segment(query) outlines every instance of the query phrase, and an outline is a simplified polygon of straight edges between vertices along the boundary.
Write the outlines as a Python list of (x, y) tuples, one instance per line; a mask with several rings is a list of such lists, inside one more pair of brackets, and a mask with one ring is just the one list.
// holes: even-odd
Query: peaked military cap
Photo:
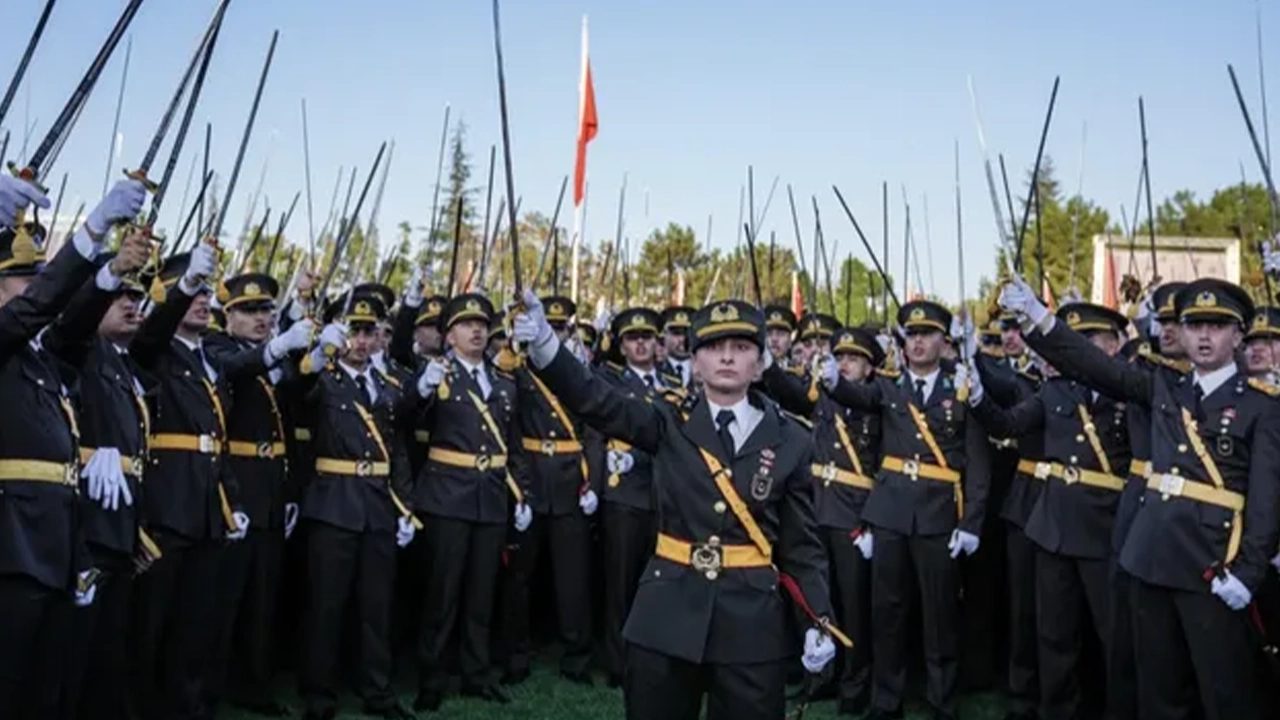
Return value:
[(228, 299), (222, 303), (222, 309), (227, 310), (239, 307), (244, 310), (251, 311), (274, 308), (275, 300), (280, 290), (278, 282), (270, 276), (262, 273), (246, 273), (226, 280), (225, 285), (228, 291)]
[(41, 270), (45, 260), (44, 243), (46, 236), (46, 229), (38, 224), (29, 222), (16, 231), (10, 228), (0, 229), (0, 277), (16, 277), (36, 275)]
[(1263, 339), (1280, 339), (1280, 308), (1273, 306), (1257, 307), (1253, 319), (1250, 324), (1250, 328), (1245, 337), (1246, 340)]
[(830, 315), (819, 313), (807, 313), (798, 320), (799, 332), (799, 338), (804, 339), (818, 338), (823, 339), (830, 338), (840, 326), (838, 320)]
[(884, 361), (885, 355), (876, 339), (875, 335), (861, 328), (845, 327), (837, 331), (832, 337), (832, 354), (851, 353), (858, 354), (867, 358), (873, 366), (878, 366)]
[(448, 302), (448, 298), (442, 295), (434, 295), (425, 298), (415, 321), (415, 326), (428, 325), (437, 325), (441, 315)]
[(613, 337), (620, 338), (629, 333), (645, 332), (657, 334), (660, 318), (656, 311), (646, 308), (629, 308), (623, 310), (613, 319), (610, 329)]
[(339, 320), (349, 325), (365, 324), (376, 325), (387, 317), (387, 308), (379, 294), (370, 293), (354, 293), (351, 298), (350, 306), (347, 310), (348, 293), (344, 293), (325, 307), (324, 320), (328, 324)]
[(599, 334), (595, 327), (590, 323), (581, 321), (577, 323), (577, 330), (579, 338), (583, 344), (590, 348), (595, 348), (599, 338)]
[(998, 318), (998, 331), (1020, 329), (1020, 323), (1017, 314), (1009, 311), (1002, 311)]
[(690, 328), (695, 311), (692, 307), (686, 306), (671, 306), (664, 310), (660, 315), (662, 329), (686, 329)]
[(1152, 301), (1158, 320), (1164, 322), (1175, 320), (1178, 316), (1175, 307), (1175, 296), (1188, 284), (1183, 282), (1169, 282), (1161, 285), (1154, 291)]
[(692, 350), (696, 350), (703, 345), (725, 338), (736, 337), (748, 339), (760, 347), (764, 348), (764, 317), (762, 312), (751, 304), (737, 300), (726, 300), (703, 307), (693, 314), (691, 325), (692, 333)]
[(794, 331), (796, 327), (796, 315), (786, 306), (773, 304), (765, 306), (764, 311), (766, 319), (766, 327), (769, 329), (778, 329), (790, 331)]
[(1129, 324), (1128, 318), (1122, 314), (1105, 306), (1089, 303), (1079, 302), (1069, 304), (1060, 308), (1056, 314), (1059, 319), (1065, 322), (1071, 330), (1081, 333), (1086, 333), (1102, 331), (1116, 333), (1119, 337), (1124, 337)]
[(482, 320), (489, 324), (502, 325), (494, 319), (495, 310), (490, 300), (481, 293), (464, 293), (453, 298), (446, 304), (442, 320), (442, 329), (446, 331), (459, 322), (466, 320)]
[(949, 332), (952, 320), (952, 315), (950, 311), (938, 303), (926, 300), (915, 300), (905, 304), (899, 309), (897, 317), (898, 323), (904, 331), (909, 332), (914, 329), (940, 332), (945, 334)]
[(979, 332), (980, 342), (985, 345), (1001, 344), (1002, 321), (998, 318), (992, 318)]
[(377, 296), (382, 302), (385, 309), (389, 312), (396, 302), (396, 295), (395, 291), (383, 283), (370, 282), (356, 285), (352, 290), (357, 296), (361, 295), (372, 294)]
[(571, 299), (561, 296), (546, 296), (541, 299), (545, 315), (549, 323), (556, 324), (566, 323), (576, 315), (577, 309), (576, 305)]
[(1238, 285), (1216, 278), (1201, 278), (1190, 283), (1180, 290), (1174, 298), (1174, 303), (1179, 321), (1184, 322), (1195, 322), (1238, 323), (1243, 326), (1251, 322), (1254, 311), (1254, 304), (1246, 291)]

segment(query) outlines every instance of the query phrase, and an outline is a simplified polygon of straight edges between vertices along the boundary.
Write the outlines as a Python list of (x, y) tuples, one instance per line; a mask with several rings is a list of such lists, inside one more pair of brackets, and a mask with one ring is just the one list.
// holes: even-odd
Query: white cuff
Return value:
[(106, 292), (114, 292), (118, 290), (122, 283), (121, 279), (113, 274), (108, 264), (100, 268), (95, 277), (95, 283), (97, 288)]
[(1047, 334), (1056, 326), (1056, 316), (1052, 313), (1047, 313), (1045, 317), (1034, 326), (1040, 331), (1041, 334)]
[(184, 276), (179, 280), (178, 285), (181, 291), (188, 296), (194, 296), (201, 291), (203, 284), (199, 282), (189, 283), (188, 278)]
[(295, 298), (289, 305), (289, 310), (288, 315), (291, 320), (295, 322), (300, 321), (306, 317), (308, 309), (308, 303), (303, 303)]
[(85, 226), (83, 224), (76, 232), (73, 238), (73, 243), (78, 253), (85, 259), (90, 261), (94, 261), (102, 248), (100, 243), (95, 242)]
[(553, 361), (559, 350), (560, 346), (559, 338), (552, 332), (548, 334), (548, 340), (538, 343), (531, 343), (528, 349), (528, 356), (536, 369), (543, 369)]

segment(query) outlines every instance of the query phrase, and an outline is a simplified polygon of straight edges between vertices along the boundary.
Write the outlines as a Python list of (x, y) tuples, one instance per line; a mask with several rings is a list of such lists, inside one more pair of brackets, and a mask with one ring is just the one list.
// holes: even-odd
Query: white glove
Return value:
[(296, 503), (286, 503), (285, 508), (285, 539), (290, 538), (296, 528), (300, 513), (299, 505)]
[(35, 184), (12, 176), (6, 173), (0, 175), (0, 227), (13, 228), (18, 213), (33, 204), (39, 208), (46, 209), (51, 206), (50, 200), (39, 189)]
[(612, 319), (612, 313), (602, 305), (593, 323), (594, 327), (599, 333), (603, 333), (608, 329)]
[(1279, 573), (1280, 571), (1280, 551), (1276, 555), (1271, 558), (1270, 563)]
[(955, 529), (952, 534), (948, 546), (951, 558), (956, 559), (962, 551), (966, 556), (971, 556), (978, 549), (980, 542), (979, 537), (971, 533), (960, 529)]
[(1273, 276), (1280, 275), (1280, 236), (1278, 236), (1276, 241), (1263, 241), (1262, 246), (1263, 266), (1266, 273)]
[(1247, 587), (1227, 570), (1222, 578), (1216, 577), (1211, 581), (1211, 589), (1213, 593), (1233, 610), (1241, 610), (1248, 606), (1252, 599), (1251, 593)]
[(606, 459), (608, 469), (611, 474), (621, 475), (629, 472), (634, 466), (634, 457), (628, 452), (617, 450), (608, 450)]
[(864, 529), (858, 534), (853, 543), (865, 560), (871, 560), (873, 556), (874, 546), (874, 537), (873, 532), (869, 529)]
[(580, 495), (579, 504), (580, 508), (585, 515), (589, 516), (594, 515), (598, 508), (598, 498), (596, 494), (593, 490), (588, 489), (586, 492)]
[(217, 248), (207, 242), (198, 242), (191, 253), (189, 264), (180, 282), (182, 291), (190, 295), (195, 294), (207, 279), (213, 275), (217, 266)]
[(322, 329), (319, 339), (319, 344), (322, 349), (332, 347), (336, 350), (341, 350), (346, 347), (348, 332), (347, 327), (341, 323), (330, 323)]
[(116, 183), (108, 193), (90, 213), (86, 219), (85, 224), (90, 233), (96, 237), (100, 237), (107, 233), (115, 225), (133, 220), (140, 214), (147, 195), (146, 186), (140, 180), (126, 179)]
[(518, 532), (525, 532), (531, 524), (533, 518), (531, 509), (526, 503), (519, 503), (515, 506), (514, 513), (514, 526)]
[(840, 378), (839, 371), (839, 366), (834, 357), (828, 356), (822, 359), (819, 370), (822, 383), (828, 391), (834, 390)]
[(970, 367), (968, 361), (957, 364), (955, 382), (957, 388), (963, 387), (966, 382), (969, 389), (968, 402), (970, 406), (975, 407), (980, 403), (984, 395), (984, 389), (980, 373)]
[(415, 264), (406, 284), (402, 299), (402, 303), (408, 307), (416, 308), (420, 307), (424, 299), (423, 296), (424, 280), (422, 267)]
[(805, 668), (809, 673), (816, 674), (821, 673), (824, 668), (836, 655), (836, 647), (830, 636), (814, 628), (809, 628), (805, 633), (804, 650), (802, 657), (802, 662)]
[(307, 317), (289, 326), (288, 330), (269, 341), (266, 348), (269, 358), (269, 365), (284, 358), (289, 352), (307, 348), (311, 341), (311, 337), (314, 332), (315, 326), (314, 322)]
[(403, 548), (412, 542), (415, 535), (415, 528), (411, 520), (406, 517), (402, 516), (398, 518), (398, 525), (396, 535), (396, 542), (398, 547)]
[(1029, 318), (1033, 324), (1038, 325), (1049, 315), (1049, 311), (1041, 302), (1034, 292), (1019, 275), (1015, 274), (1010, 282), (1005, 285), (1000, 294), (999, 303), (1001, 307), (1007, 310)]
[(88, 480), (88, 494), (91, 500), (100, 501), (104, 510), (115, 510), (119, 507), (122, 497), (125, 506), (132, 506), (133, 499), (123, 472), (120, 454), (117, 448), (98, 448), (90, 458), (80, 475)]
[(249, 517), (245, 513), (237, 511), (232, 513), (232, 518), (236, 526), (236, 530), (227, 532), (226, 537), (228, 540), (237, 541), (242, 540), (246, 536), (250, 521)]
[(513, 324), (511, 338), (513, 343), (527, 347), (529, 355), (535, 367), (540, 368), (549, 364), (558, 350), (558, 342), (554, 332), (546, 318), (541, 301), (531, 289), (526, 289), (522, 297), (524, 311), (516, 315)]
[(433, 394), (446, 376), (446, 367), (445, 362), (437, 358), (430, 361), (420, 377), (418, 381), (418, 392), (421, 397), (426, 398)]
[(74, 592), (74, 603), (76, 607), (82, 608), (90, 606), (93, 602), (96, 595), (97, 584), (96, 580), (97, 574), (93, 569), (83, 571), (78, 574), (78, 581), (77, 586)]
[(962, 357), (966, 359), (972, 359), (978, 354), (978, 343), (974, 325), (971, 318), (967, 314), (962, 325), (963, 335), (961, 339)]

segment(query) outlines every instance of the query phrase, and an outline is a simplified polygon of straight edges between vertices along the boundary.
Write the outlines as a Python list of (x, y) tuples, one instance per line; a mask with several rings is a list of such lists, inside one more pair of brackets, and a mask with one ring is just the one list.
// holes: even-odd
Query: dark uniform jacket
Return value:
[[(605, 467), (602, 500), (644, 511), (653, 511), (653, 456), (642, 449), (633, 446), (622, 439), (609, 437), (606, 442), (606, 449), (629, 453), (633, 461), (632, 467), (627, 473), (613, 474)], [(649, 388), (642, 378), (628, 367), (606, 364), (596, 371), (599, 376), (629, 398), (652, 403), (664, 403), (662, 388)], [(665, 383), (671, 380), (679, 380), (658, 373), (659, 379)]]
[[(301, 375), (297, 382), (312, 428), (313, 476), (304, 491), (300, 514), (302, 518), (326, 523), (350, 532), (396, 532), (399, 517), (410, 515), (413, 505), (411, 479), (404, 447), (396, 428), (411, 417), (418, 400), (415, 389), (410, 388), (403, 392), (374, 371), (369, 372), (376, 390), (376, 399), (372, 406), (351, 375), (337, 362), (332, 362), (317, 372)], [(354, 463), (351, 472), (322, 471), (318, 465), (323, 459)], [(385, 466), (389, 473), (377, 471)]]
[(64, 482), (28, 481), (18, 478), (0, 481), (0, 574), (24, 574), (50, 588), (69, 589), (74, 586), (75, 572), (85, 561), (76, 528), (78, 441), (73, 411), (52, 358), (29, 343), (39, 331), (54, 319), (97, 268), (69, 243), (35, 279), (25, 293), (0, 307), (0, 395), (9, 411), (0, 414), (0, 461), (31, 460), (63, 464), (72, 469)]
[[(522, 444), (527, 457), (531, 496), (530, 506), (536, 513), (559, 516), (581, 513), (579, 497), (589, 487), (590, 469), (586, 459), (586, 436), (582, 423), (562, 407), (556, 408), (560, 401), (548, 389), (545, 394), (538, 381), (525, 367), (513, 372), (520, 400), (517, 409)], [(581, 448), (575, 452), (564, 452), (575, 443)]]
[[(522, 445), (517, 408), (520, 399), (516, 383), (512, 376), (486, 362), (485, 369), (492, 391), (486, 401), (480, 387), (457, 359), (450, 359), (445, 380), (427, 400), (417, 427), (431, 433), (431, 448), (482, 458), (506, 455), (506, 467), (493, 467), (487, 459), (478, 460), (474, 466), (462, 467), (428, 459), (417, 479), (414, 492), (416, 510), (424, 513), (476, 523), (506, 524), (511, 516), (512, 493), (507, 483), (508, 471), (528, 504), (537, 501), (531, 496), (526, 457)], [(488, 416), (477, 408), (473, 397), (479, 399)], [(501, 436), (495, 438), (490, 419)]]
[(71, 373), (76, 391), (82, 460), (86, 459), (98, 448), (116, 448), (125, 462), (124, 475), (133, 503), (108, 510), (87, 495), (87, 478), (80, 479), (81, 499), (78, 510), (82, 535), (94, 557), (95, 564), (104, 561), (126, 561), (133, 555), (139, 528), (143, 523), (144, 491), (142, 475), (147, 460), (150, 418), (145, 395), (148, 386), (154, 391), (154, 383), (134, 365), (126, 350), (98, 335), (98, 325), (114, 301), (115, 294), (99, 289), (92, 279), (81, 288), (64, 314), (42, 335), (42, 344), (46, 351), (58, 358)]
[[(924, 407), (918, 408), (943, 455), (947, 467), (961, 473), (962, 493), (957, 492), (957, 483), (930, 479), (890, 470), (884, 465), (888, 457), (938, 466), (939, 461), (911, 415), (912, 391), (907, 372), (897, 378), (875, 377), (868, 383), (853, 384), (841, 379), (832, 394), (833, 399), (845, 405), (881, 413), (882, 463), (875, 487), (863, 511), (863, 521), (906, 535), (928, 535), (949, 534), (957, 527), (980, 537), (985, 508), (990, 470), (988, 436), (980, 422), (970, 416), (966, 403), (958, 399), (952, 374), (942, 368)], [(963, 505), (956, 504), (963, 494)]]
[[(826, 392), (820, 392), (816, 402), (809, 399), (810, 384), (806, 378), (773, 365), (764, 374), (764, 382), (770, 393), (784, 409), (804, 417), (811, 417), (814, 442), (814, 471), (811, 475), (817, 485), (816, 502), (819, 527), (853, 532), (862, 527), (862, 512), (871, 491), (840, 480), (849, 476), (836, 473), (831, 468), (872, 479), (880, 468), (880, 414), (873, 411), (848, 408), (832, 400)], [(837, 417), (844, 431), (837, 424)]]
[(1228, 569), (1252, 590), (1256, 591), (1276, 550), (1280, 529), (1280, 487), (1274, 474), (1280, 465), (1280, 407), (1272, 396), (1258, 388), (1240, 371), (1204, 398), (1196, 411), (1193, 375), (1173, 372), (1152, 372), (1109, 357), (1059, 322), (1052, 330), (1035, 341), (1039, 349), (1056, 367), (1069, 369), (1099, 391), (1149, 408), (1153, 478), (1163, 478), (1170, 492), (1145, 488), (1120, 555), (1120, 564), (1127, 572), (1150, 584), (1190, 591), (1209, 592), (1206, 571), (1225, 562), (1233, 526), (1233, 511), (1176, 494), (1180, 479), (1213, 485), (1212, 476), (1198, 456), (1182, 419), (1183, 407), (1192, 412), (1200, 440), (1219, 469), (1226, 489), (1245, 496), (1239, 551)]
[(228, 463), (239, 484), (241, 506), (250, 519), (250, 529), (280, 529), (284, 527), (284, 507), (287, 502), (297, 502), (297, 492), (289, 478), (285, 417), (282, 405), (287, 395), (272, 382), (266, 362), (264, 346), (250, 343), (220, 333), (207, 335), (204, 340), (206, 351), (215, 367), (220, 367), (230, 391), (231, 404), (227, 409), (227, 434), (230, 442)]
[[(1044, 458), (1044, 435), (1038, 431), (1023, 433), (1020, 428), (1005, 437), (989, 429), (992, 447), (992, 477), (991, 502), (1000, 502), (1000, 518), (1019, 528), (1024, 528), (1028, 517), (1038, 498), (1042, 487), (1033, 477), (1017, 470), (1019, 460), (1037, 461)], [(1004, 357), (979, 353), (975, 358), (975, 366), (981, 376), (986, 393), (999, 407), (1008, 408), (1033, 395), (1039, 388), (1041, 378), (1027, 369), (1017, 368)], [(1008, 479), (1008, 488), (998, 488), (997, 484), (1002, 481), (1002, 471)]]
[(775, 661), (793, 655), (795, 642), (786, 621), (787, 610), (779, 591), (779, 571), (794, 579), (817, 616), (830, 616), (825, 554), (818, 538), (813, 506), (812, 442), (806, 429), (780, 412), (775, 404), (755, 392), (749, 395), (750, 402), (764, 411), (762, 420), (731, 459), (718, 436), (707, 403), (692, 396), (680, 406), (628, 397), (593, 374), (563, 348), (549, 366), (537, 372), (570, 410), (609, 437), (619, 438), (653, 455), (653, 478), (658, 532), (684, 542), (751, 546), (750, 535), (728, 507), (698, 449), (705, 449), (732, 472), (733, 486), (772, 547), (773, 567), (726, 569), (705, 574), (689, 565), (657, 557), (651, 559), (641, 578), (623, 634), (627, 642), (694, 663), (754, 663)]
[[(225, 374), (216, 364), (211, 354), (205, 351), (205, 359), (218, 375), (216, 381), (208, 377), (200, 355), (174, 335), (194, 298), (181, 291), (179, 282), (170, 289), (166, 301), (153, 309), (128, 349), (132, 359), (156, 379), (157, 389), (152, 399), (152, 449), (144, 478), (147, 488), (143, 510), (151, 527), (161, 528), (188, 540), (222, 539), (233, 528), (230, 516), (239, 506), (238, 484), (227, 462), (226, 421), (230, 403)], [(156, 438), (163, 435), (191, 437), (204, 445), (201, 451), (158, 449)]]
[[(1130, 459), (1125, 404), (1100, 395), (1095, 399), (1090, 389), (1072, 380), (1058, 377), (1045, 381), (1039, 392), (1006, 410), (999, 408), (991, 398), (985, 396), (974, 412), (992, 433), (998, 435), (1040, 435), (1044, 451), (1040, 459), (1070, 468), (1104, 473), (1123, 483)], [(1027, 480), (1040, 491), (1024, 527), (1026, 535), (1047, 551), (1080, 558), (1104, 559), (1110, 556), (1112, 527), (1121, 492), (1053, 477), (1044, 472)], [(1095, 451), (1091, 431), (1102, 449), (1105, 465)], [(1087, 415), (1090, 428), (1086, 426), (1081, 407)]]

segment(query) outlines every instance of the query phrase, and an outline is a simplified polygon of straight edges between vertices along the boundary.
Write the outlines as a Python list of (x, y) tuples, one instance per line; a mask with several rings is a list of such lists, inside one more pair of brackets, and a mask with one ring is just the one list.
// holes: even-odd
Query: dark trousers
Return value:
[(627, 720), (698, 720), (705, 695), (708, 720), (777, 720), (785, 714), (785, 666), (783, 661), (749, 664), (696, 664), (633, 645), (628, 645), (624, 693)]
[(70, 596), (56, 606), (53, 616), (61, 638), (42, 650), (41, 665), (53, 668), (48, 676), (60, 679), (55, 692), (41, 717), (68, 720), (128, 720), (129, 654), (127, 650), (129, 623), (129, 607), (134, 577), (127, 557), (122, 568), (102, 571), (97, 580), (94, 602), (85, 607), (76, 607)]
[(476, 686), (490, 683), (490, 638), (494, 599), (507, 527), (497, 524), (481, 524), (436, 516), (426, 516), (424, 536), (418, 542), (426, 542), (428, 579), (418, 644), (421, 690), (443, 692), (446, 681), (445, 652), (450, 638), (457, 629), (459, 641), (458, 663), (465, 685)]
[(262, 702), (271, 698), (270, 683), (274, 666), (272, 657), (276, 594), (284, 547), (283, 529), (250, 529), (245, 538), (228, 546), (223, 555), (219, 586), (219, 637), (214, 658), (214, 686), (209, 694), (220, 701), (229, 682), (229, 697), (239, 701)]
[(1139, 717), (1143, 720), (1256, 720), (1260, 717), (1246, 611), (1232, 611), (1218, 598), (1208, 592), (1190, 592), (1152, 585), (1131, 577), (1131, 606), (1133, 613), (1135, 654), (1140, 702)]
[(653, 512), (605, 501), (603, 505), (604, 563), (604, 664), (607, 672), (620, 678), (625, 670), (626, 644), (622, 637), (622, 630), (630, 611), (640, 576), (653, 553), (656, 534)]
[(396, 702), (390, 684), (391, 664), (389, 622), (395, 571), (395, 539), (390, 532), (354, 532), (316, 521), (307, 527), (309, 603), (305, 629), (306, 654), (301, 675), (301, 692), (308, 711), (323, 712), (335, 707), (334, 675), (337, 668), (349, 600), (354, 600), (357, 619), (356, 645), (358, 657), (351, 665), (356, 671), (357, 690), (368, 708), (383, 708)]
[(927, 678), (927, 699), (934, 709), (942, 713), (955, 714), (957, 671), (959, 597), (957, 561), (951, 558), (947, 546), (948, 536), (907, 536), (881, 528), (874, 528), (875, 543), (872, 567), (872, 605), (874, 670), (874, 707), (882, 711), (897, 712), (901, 710), (907, 675), (907, 621), (912, 603), (911, 589), (918, 584), (923, 620), (923, 639)]
[(842, 655), (836, 679), (840, 699), (856, 705), (870, 701), (871, 643), (866, 641), (872, 634), (871, 565), (854, 545), (847, 531), (826, 528), (823, 535), (827, 552), (832, 602), (839, 627), (852, 637), (857, 639), (852, 650), (840, 648)]
[(586, 673), (591, 655), (591, 637), (590, 566), (591, 552), (589, 519), (579, 512), (562, 516), (537, 515), (528, 529), (518, 537), (518, 549), (509, 556), (502, 596), (503, 638), (509, 670), (528, 670), (530, 663), (530, 584), (538, 566), (549, 556), (554, 583), (555, 603), (561, 640), (564, 648), (560, 666), (565, 673)]
[(1086, 636), (1094, 630), (1105, 646), (1107, 641), (1108, 599), (1108, 561), (1103, 559), (1080, 559), (1038, 550), (1035, 569), (1035, 579), (1038, 656), (1041, 685), (1041, 720), (1073, 720), (1083, 716), (1084, 702), (1081, 679), (1086, 669), (1081, 661)]
[(1033, 715), (1039, 704), (1039, 685), (1036, 610), (1036, 547), (1017, 526), (1009, 523), (1007, 533), (1007, 560), (1009, 584), (1009, 615), (1008, 712), (1024, 715)]
[(146, 720), (171, 717), (190, 718), (207, 716), (212, 713), (206, 702), (206, 684), (211, 668), (210, 658), (216, 638), (217, 579), (224, 542), (220, 540), (187, 541), (164, 533), (154, 533), (164, 555), (136, 580), (130, 620), (131, 625), (135, 710)]
[(2, 575), (0, 579), (0, 688), (0, 715), (17, 720), (44, 720), (44, 706), (50, 695), (49, 690), (58, 687), (57, 679), (47, 676), (50, 669), (48, 663), (36, 661), (42, 648), (57, 634), (57, 606), (71, 603), (65, 591), (52, 589), (25, 575)]
[(1133, 577), (1118, 564), (1113, 557), (1111, 562), (1107, 658), (1107, 684), (1110, 709), (1114, 720), (1136, 720), (1139, 716), (1139, 702), (1135, 655), (1133, 617), (1131, 600)]

